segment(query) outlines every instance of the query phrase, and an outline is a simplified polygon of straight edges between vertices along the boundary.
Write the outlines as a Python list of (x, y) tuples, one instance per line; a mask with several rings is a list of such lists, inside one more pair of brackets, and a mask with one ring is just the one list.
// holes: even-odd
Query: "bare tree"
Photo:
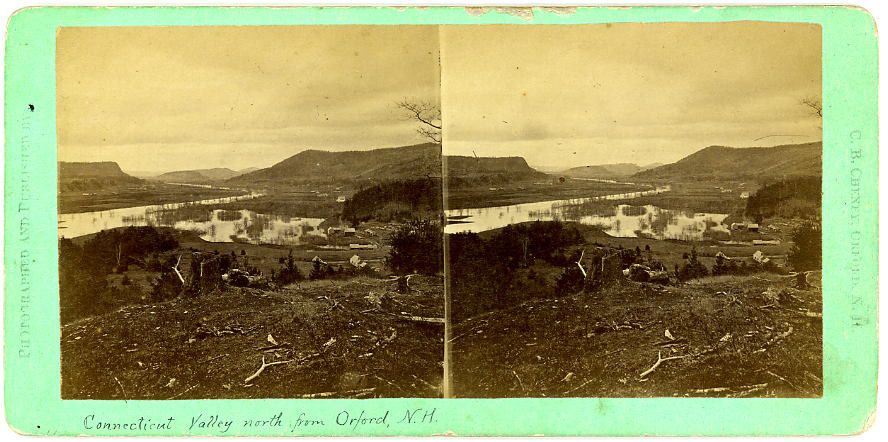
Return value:
[(822, 105), (821, 101), (819, 97), (814, 96), (812, 97), (807, 97), (800, 100), (800, 104), (804, 105), (810, 109), (813, 116), (822, 119)]
[(417, 133), (435, 143), (439, 145), (442, 141), (441, 131), (442, 127), (441, 114), (441, 110), (438, 104), (427, 101), (418, 101), (406, 99), (395, 104), (404, 112), (407, 120), (414, 120), (420, 123), (417, 129)]

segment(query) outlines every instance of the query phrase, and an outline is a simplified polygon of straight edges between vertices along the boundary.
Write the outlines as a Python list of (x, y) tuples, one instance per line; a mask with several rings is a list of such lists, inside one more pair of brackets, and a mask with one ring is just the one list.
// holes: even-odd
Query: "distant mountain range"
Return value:
[[(151, 178), (156, 181), (190, 183), (272, 184), (278, 183), (320, 182), (366, 180), (378, 182), (411, 178), (442, 177), (442, 157), (440, 145), (428, 143), (418, 145), (357, 151), (339, 151), (305, 150), (268, 168), (236, 171), (226, 168), (199, 169), (170, 172)], [(562, 171), (561, 175), (578, 178), (618, 179), (631, 177), (637, 179), (767, 179), (800, 176), (819, 176), (822, 172), (822, 142), (771, 147), (737, 148), (718, 146), (707, 147), (672, 164), (640, 166), (628, 163), (582, 166)], [(533, 179), (545, 179), (547, 175), (530, 167), (522, 157), (493, 158), (489, 157), (444, 156), (448, 177), (470, 183), (517, 181)], [(113, 162), (78, 163), (74, 162), (59, 162), (60, 190), (83, 190), (116, 184), (130, 184), (144, 182), (125, 173)]]
[(774, 179), (786, 177), (817, 176), (822, 174), (822, 142), (813, 142), (804, 144), (784, 145), (772, 147), (761, 147), (739, 148), (720, 146), (709, 146), (676, 162), (636, 173), (632, 178), (645, 179)]
[[(437, 144), (427, 143), (426, 144), (358, 151), (338, 151), (306, 150), (267, 168), (232, 178), (230, 182), (242, 184), (246, 183), (279, 182), (307, 182), (353, 180), (366, 180), (381, 181), (442, 176), (442, 163), (441, 146)], [(500, 176), (516, 179), (540, 176), (545, 175), (529, 167), (522, 157), (494, 158), (481, 158), (458, 156), (446, 156), (447, 171), (450, 176), (464, 178)]]
[(608, 179), (625, 178), (645, 170), (661, 166), (661, 163), (656, 163), (644, 166), (640, 166), (633, 163), (615, 163), (613, 164), (590, 165), (571, 168), (560, 172), (560, 175), (575, 178)]

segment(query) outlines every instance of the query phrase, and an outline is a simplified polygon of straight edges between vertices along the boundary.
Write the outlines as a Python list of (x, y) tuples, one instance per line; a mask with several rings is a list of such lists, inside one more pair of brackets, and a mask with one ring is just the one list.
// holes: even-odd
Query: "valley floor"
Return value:
[[(822, 295), (813, 274), (810, 281), (815, 286), (807, 290), (795, 290), (792, 278), (763, 273), (754, 275), (706, 277), (673, 287), (622, 281), (593, 294), (582, 293), (558, 298), (530, 300), (509, 309), (493, 311), (455, 324), (451, 335), (455, 396), (466, 398), (529, 397), (659, 397), (668, 396), (751, 397), (820, 397), (823, 391), (822, 370)], [(657, 367), (658, 355), (665, 359)]]
[[(334, 397), (440, 397), (443, 372), (443, 324), (428, 318), (443, 318), (443, 280), (439, 277), (413, 277), (409, 294), (396, 293), (394, 282), (384, 279), (360, 278), (303, 282), (274, 291), (229, 287), (221, 293), (189, 298), (179, 298), (158, 304), (130, 306), (102, 315), (85, 318), (62, 326), (61, 335), (62, 399), (216, 399)], [(269, 365), (260, 371), (264, 361)]]
[(534, 202), (581, 198), (587, 198), (596, 196), (638, 191), (649, 190), (647, 186), (639, 185), (568, 179), (563, 182), (559, 182), (553, 177), (546, 180), (534, 182), (527, 182), (521, 181), (502, 184), (495, 184), (480, 186), (462, 186), (449, 188), (445, 197), (448, 209), (464, 209), (502, 206)]
[(206, 188), (156, 183), (121, 186), (99, 190), (59, 192), (58, 201), (59, 214), (90, 212), (142, 206), (196, 201), (242, 195), (246, 191), (233, 189)]

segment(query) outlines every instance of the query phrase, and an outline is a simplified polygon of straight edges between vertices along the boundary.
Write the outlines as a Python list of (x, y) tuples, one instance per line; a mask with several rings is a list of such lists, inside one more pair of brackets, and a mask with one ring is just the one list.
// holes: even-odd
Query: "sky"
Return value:
[(57, 121), (60, 161), (116, 161), (126, 171), (144, 173), (215, 167), (242, 168), (266, 167), (306, 149), (359, 150), (415, 144), (425, 141), (394, 103), (405, 99), (439, 102), (438, 29), (433, 26), (292, 26), (288, 27), (137, 27), (62, 28), (57, 35)]
[(266, 167), (306, 149), (361, 150), (426, 142), (395, 103), (405, 99), (442, 103), (445, 154), (523, 157), (533, 166), (547, 170), (621, 162), (645, 164), (674, 162), (708, 145), (746, 147), (820, 141), (821, 124), (799, 100), (821, 95), (821, 42), (819, 25), (796, 23), (738, 22), (581, 25), (196, 27), (120, 27), (62, 28), (58, 33), (57, 78), (59, 161), (117, 161), (125, 171), (141, 174), (210, 167)]
[(799, 100), (821, 96), (821, 33), (818, 25), (756, 22), (729, 23), (692, 23), (526, 26), (444, 26), (441, 33), (442, 103), (445, 154), (488, 156), (523, 156), (535, 167), (553, 170), (586, 165), (625, 162), (641, 164), (674, 162), (708, 145), (748, 147), (820, 141), (822, 124)]

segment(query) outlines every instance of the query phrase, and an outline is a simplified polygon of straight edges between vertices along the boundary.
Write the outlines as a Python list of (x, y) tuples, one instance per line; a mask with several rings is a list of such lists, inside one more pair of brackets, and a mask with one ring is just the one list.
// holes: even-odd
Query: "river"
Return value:
[(665, 209), (652, 205), (635, 206), (627, 204), (615, 204), (607, 202), (661, 194), (671, 191), (671, 186), (660, 186), (649, 190), (576, 199), (554, 200), (494, 207), (449, 210), (445, 213), (449, 221), (444, 231), (448, 233), (469, 232), (481, 232), (523, 222), (560, 220), (579, 222), (583, 224), (600, 226), (606, 234), (616, 237), (646, 237), (658, 239), (698, 240), (713, 232), (728, 232), (727, 227), (722, 224), (728, 215), (713, 213), (697, 213), (686, 211)]
[[(702, 213), (665, 209), (652, 205), (637, 206), (611, 203), (670, 192), (671, 186), (660, 186), (648, 190), (574, 199), (565, 199), (482, 208), (447, 210), (448, 223), (445, 233), (481, 232), (523, 222), (555, 220), (572, 221), (599, 226), (609, 235), (617, 237), (646, 237), (658, 239), (698, 240), (713, 232), (729, 232), (723, 224), (727, 214)], [(242, 201), (260, 197), (261, 193), (251, 192), (240, 196), (216, 198), (199, 201), (135, 207), (59, 215), (58, 237), (72, 238), (98, 232), (102, 230), (130, 226), (161, 226), (197, 232), (204, 240), (212, 242), (241, 242), (296, 245), (327, 235), (318, 227), (325, 219), (292, 217), (258, 213), (250, 210), (211, 210), (203, 206)]]
[(243, 195), (202, 200), (198, 201), (133, 207), (81, 213), (59, 214), (58, 237), (72, 238), (98, 232), (102, 230), (131, 226), (161, 226), (197, 232), (204, 240), (214, 242), (244, 242), (289, 245), (301, 244), (311, 236), (326, 236), (318, 227), (325, 219), (312, 218), (288, 217), (270, 214), (263, 214), (248, 210), (211, 210), (205, 206), (250, 200), (264, 195), (260, 193), (252, 192)]

